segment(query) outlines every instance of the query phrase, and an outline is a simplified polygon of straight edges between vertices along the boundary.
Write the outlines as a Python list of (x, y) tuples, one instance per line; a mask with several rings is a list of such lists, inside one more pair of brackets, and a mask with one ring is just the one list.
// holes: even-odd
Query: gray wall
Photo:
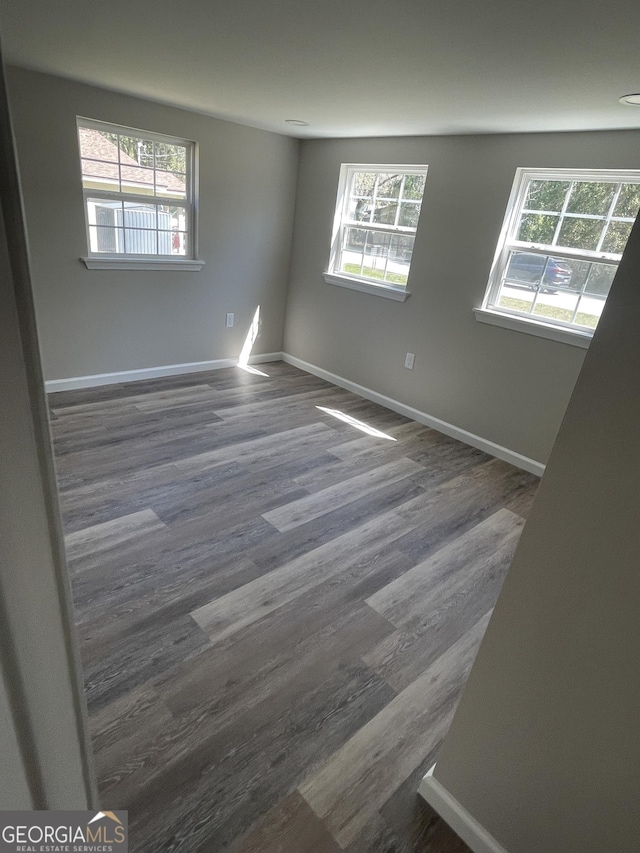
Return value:
[(600, 853), (636, 853), (640, 836), (640, 692), (639, 563), (640, 449), (638, 443), (640, 416), (640, 220), (633, 231), (601, 321), (584, 364), (523, 535), (453, 723), (437, 761), (435, 776), (511, 853)]
[[(238, 356), (257, 305), (261, 306), (262, 328), (253, 352), (281, 351), (294, 201), (298, 142), (285, 137), (21, 69), (9, 69), (8, 81), (31, 251), (31, 266), (45, 379), (53, 379)], [(191, 139), (200, 145), (200, 257), (207, 262), (200, 272), (89, 271), (78, 259), (87, 253), (75, 120), (76, 115)], [(224, 329), (225, 312), (236, 313), (236, 328)]]
[[(472, 309), (481, 304), (516, 167), (640, 168), (640, 132), (333, 140), (302, 141), (285, 342), (285, 352), (541, 462), (546, 462), (584, 357), (584, 349), (476, 322)], [(344, 162), (428, 164), (429, 170), (409, 282), (412, 296), (403, 304), (325, 284), (321, 274), (327, 267), (340, 164)], [(417, 353), (413, 372), (403, 367), (406, 351)]]

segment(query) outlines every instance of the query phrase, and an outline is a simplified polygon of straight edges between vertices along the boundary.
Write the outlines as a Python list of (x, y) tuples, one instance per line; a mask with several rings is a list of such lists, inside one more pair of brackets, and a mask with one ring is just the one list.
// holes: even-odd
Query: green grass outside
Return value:
[[(533, 316), (537, 316), (551, 318), (567, 322), (571, 322), (573, 314), (571, 310), (538, 303), (540, 304), (536, 305)], [(530, 313), (531, 302), (523, 300), (507, 297), (500, 297), (499, 306), (513, 310)], [(574, 321), (574, 323), (592, 328), (596, 327), (599, 317), (582, 312), (578, 312)]]
[(383, 280), (393, 284), (406, 285), (407, 281), (407, 276), (402, 274), (388, 272), (385, 279), (383, 271), (367, 267), (363, 267), (361, 272), (359, 264), (347, 263), (343, 265), (343, 271), (361, 276)]

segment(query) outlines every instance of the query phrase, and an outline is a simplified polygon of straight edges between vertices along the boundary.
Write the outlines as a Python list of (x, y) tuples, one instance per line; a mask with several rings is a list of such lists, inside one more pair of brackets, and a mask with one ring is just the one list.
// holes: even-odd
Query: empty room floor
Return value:
[(437, 756), (509, 564), (537, 484), (538, 478), (284, 363), (258, 365), (264, 375), (235, 368), (50, 395), (51, 423), (101, 804), (108, 809), (128, 809), (132, 851), (348, 853), (462, 853), (468, 849), (416, 795), (417, 785)]

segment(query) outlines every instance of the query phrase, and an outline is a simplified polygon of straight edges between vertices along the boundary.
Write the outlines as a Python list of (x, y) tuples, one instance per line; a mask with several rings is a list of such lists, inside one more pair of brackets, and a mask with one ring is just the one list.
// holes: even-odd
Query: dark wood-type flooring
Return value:
[[(505, 575), (538, 481), (533, 476), (279, 361), (260, 367), (268, 376), (232, 369), (50, 395), (52, 428), (95, 757), (103, 807), (128, 809), (133, 852), (259, 853), (462, 853), (468, 849), (415, 794), (420, 779), (436, 758)], [(357, 429), (353, 418), (384, 433), (372, 436)]]

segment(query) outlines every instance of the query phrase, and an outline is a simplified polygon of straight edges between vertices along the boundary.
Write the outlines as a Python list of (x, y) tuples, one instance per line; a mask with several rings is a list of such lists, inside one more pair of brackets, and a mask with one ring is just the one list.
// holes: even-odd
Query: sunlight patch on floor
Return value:
[(316, 406), (316, 408), (342, 421), (367, 434), (376, 437), (396, 442), (397, 439), (341, 411), (320, 406)]

